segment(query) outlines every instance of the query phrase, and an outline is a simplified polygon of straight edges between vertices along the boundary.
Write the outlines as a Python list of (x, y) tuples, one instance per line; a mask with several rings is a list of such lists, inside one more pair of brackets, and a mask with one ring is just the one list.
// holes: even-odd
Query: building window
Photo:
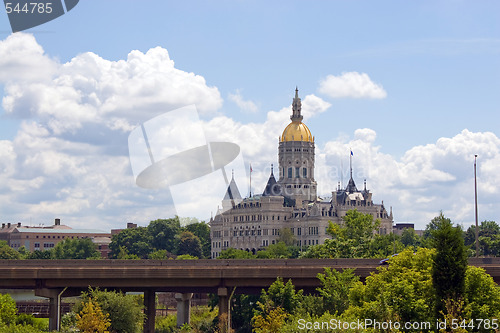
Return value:
[(293, 177), (292, 174), (292, 169), (290, 166), (288, 169), (288, 178), (292, 178)]
[(297, 167), (296, 168), (295, 174), (296, 178), (299, 178), (300, 176), (300, 169), (301, 168)]
[(306, 178), (307, 176), (307, 168), (303, 168), (303, 177)]

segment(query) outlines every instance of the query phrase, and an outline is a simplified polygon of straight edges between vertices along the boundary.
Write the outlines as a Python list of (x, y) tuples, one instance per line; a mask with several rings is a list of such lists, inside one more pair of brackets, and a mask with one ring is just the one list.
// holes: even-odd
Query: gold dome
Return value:
[(310, 131), (306, 125), (300, 121), (293, 121), (285, 128), (281, 137), (281, 142), (292, 141), (301, 141), (314, 142), (314, 139)]

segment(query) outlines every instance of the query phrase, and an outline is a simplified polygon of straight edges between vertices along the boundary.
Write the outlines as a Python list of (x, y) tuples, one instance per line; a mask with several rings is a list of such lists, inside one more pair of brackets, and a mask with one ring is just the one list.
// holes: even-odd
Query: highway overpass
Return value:
[[(357, 275), (364, 279), (379, 266), (379, 259), (288, 259), (258, 260), (248, 260), (0, 260), (0, 289), (33, 289), (37, 295), (49, 298), (51, 306), (50, 329), (59, 329), (60, 314), (58, 310), (61, 297), (73, 296), (90, 287), (94, 287), (144, 292), (146, 320), (143, 331), (147, 333), (154, 332), (155, 293), (164, 291), (177, 292), (179, 322), (189, 322), (189, 301), (191, 293), (196, 292), (213, 293), (219, 295), (220, 313), (228, 312), (231, 293), (258, 293), (275, 281), (278, 276), (286, 280), (291, 279), (297, 289), (303, 289), (307, 292), (313, 292), (320, 284), (316, 274), (324, 272), (325, 267), (341, 270), (353, 267)], [(500, 258), (476, 258), (468, 260), (470, 265), (484, 267), (497, 283), (500, 281)]]

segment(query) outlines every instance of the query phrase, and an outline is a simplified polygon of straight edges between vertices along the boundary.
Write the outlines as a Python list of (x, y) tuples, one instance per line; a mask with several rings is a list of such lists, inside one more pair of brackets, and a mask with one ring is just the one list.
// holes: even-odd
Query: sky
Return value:
[[(383, 202), (387, 209), (392, 208), (395, 222), (412, 222), (421, 230), (440, 212), (465, 228), (474, 223), (474, 157), (477, 153), (478, 219), (500, 221), (500, 26), (498, 1), (186, 1), (81, 0), (76, 7), (59, 18), (23, 32), (12, 33), (6, 11), (0, 8), (0, 221), (32, 225), (51, 225), (56, 217), (74, 228), (95, 228), (104, 230), (123, 228), (128, 221), (146, 226), (150, 220), (182, 214), (203, 218), (218, 211), (207, 198), (219, 173), (209, 174), (209, 178), (182, 187), (142, 188), (135, 183), (137, 174), (130, 156), (129, 136), (149, 124), (168, 123), (177, 135), (164, 138), (166, 148), (187, 149), (209, 142), (229, 142), (240, 147), (235, 167), (225, 168), (227, 178), (236, 167), (241, 194), (248, 195), (248, 168), (252, 165), (252, 193), (263, 192), (272, 164), (277, 165), (278, 138), (290, 120), (292, 98), (298, 86), (305, 121), (315, 138), (317, 193), (326, 199), (341, 181), (343, 187), (349, 178), (349, 155), (353, 152), (353, 178), (360, 189), (365, 179), (375, 203)], [(196, 111), (185, 125), (175, 125), (163, 115), (193, 104)]]

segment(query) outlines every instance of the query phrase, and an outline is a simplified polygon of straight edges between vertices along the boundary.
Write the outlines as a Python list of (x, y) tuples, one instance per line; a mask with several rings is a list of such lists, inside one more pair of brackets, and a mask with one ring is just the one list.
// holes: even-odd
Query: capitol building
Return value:
[(370, 214), (381, 221), (378, 232), (383, 235), (392, 232), (393, 224), (392, 209), (389, 214), (383, 204), (373, 204), (372, 193), (366, 189), (366, 180), (362, 190), (358, 189), (352, 176), (352, 166), (348, 183), (345, 188), (338, 188), (331, 192), (331, 198), (321, 199), (317, 194), (317, 183), (314, 178), (315, 162), (315, 148), (314, 137), (308, 127), (302, 122), (301, 101), (296, 88), (292, 106), (291, 123), (285, 128), (279, 138), (278, 153), (278, 180), (276, 180), (273, 168), (261, 194), (242, 198), (233, 176), (222, 203), (222, 207), (210, 221), (211, 231), (211, 256), (216, 259), (222, 250), (230, 248), (242, 249), (254, 253), (267, 246), (278, 242), (280, 232), (287, 227), (294, 236), (296, 245), (303, 247), (324, 243), (325, 239), (330, 237), (326, 232), (330, 221), (337, 224), (343, 224), (342, 218), (350, 210), (356, 209), (365, 214)]

